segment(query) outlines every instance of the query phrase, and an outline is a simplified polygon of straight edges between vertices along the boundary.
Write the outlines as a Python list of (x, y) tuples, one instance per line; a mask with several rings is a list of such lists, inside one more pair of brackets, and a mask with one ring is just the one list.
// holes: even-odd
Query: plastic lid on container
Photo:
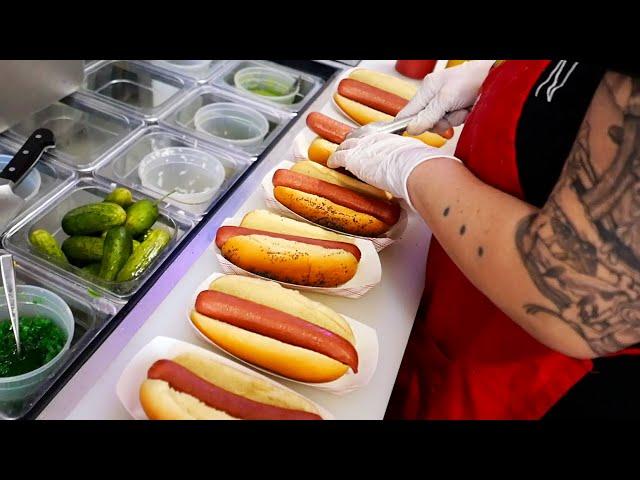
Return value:
[(145, 156), (138, 167), (138, 175), (143, 186), (163, 195), (170, 194), (169, 200), (186, 204), (202, 204), (210, 201), (215, 195), (224, 181), (225, 177), (224, 165), (215, 157), (204, 151), (192, 148), (182, 147), (169, 147), (154, 151)]
[(228, 102), (220, 102), (203, 106), (195, 113), (194, 120), (196, 130), (242, 147), (254, 146), (260, 143), (269, 132), (269, 122), (263, 114), (247, 106)]
[(300, 85), (296, 78), (288, 73), (270, 68), (262, 67), (247, 67), (236, 72), (234, 76), (234, 83), (237, 88), (252, 94), (277, 103), (286, 104), (291, 104), (298, 93)]
[[(38, 168), (33, 168), (29, 173), (17, 186), (14, 190), (15, 194), (23, 199), (27, 202), (34, 198), (39, 192), (41, 184), (41, 176), (37, 169)], [(6, 165), (10, 162), (13, 157), (9, 155), (0, 154), (0, 171), (2, 171)]]

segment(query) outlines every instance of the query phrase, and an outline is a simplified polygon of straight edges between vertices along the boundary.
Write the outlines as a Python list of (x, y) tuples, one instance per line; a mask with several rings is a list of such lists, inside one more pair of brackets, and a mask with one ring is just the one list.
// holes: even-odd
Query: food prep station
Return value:
[[(38, 194), (28, 199), (21, 214), (2, 232), (2, 250), (15, 255), (17, 282), (44, 287), (60, 295), (71, 308), (76, 324), (71, 346), (56, 370), (28, 399), (0, 407), (1, 418), (80, 419), (131, 419), (116, 395), (116, 383), (128, 363), (145, 345), (160, 335), (211, 349), (189, 324), (186, 314), (198, 286), (213, 273), (223, 271), (211, 246), (218, 227), (227, 219), (265, 206), (261, 182), (278, 163), (295, 158), (295, 142), (304, 132), (306, 113), (317, 110), (341, 118), (331, 99), (337, 80), (354, 65), (392, 74), (394, 61), (182, 61), (128, 61), (102, 60), (85, 62), (85, 78), (80, 90), (21, 121), (0, 136), (0, 154), (12, 155), (36, 128), (49, 128), (56, 133), (56, 146), (36, 165), (40, 180)], [(307, 296), (376, 329), (378, 339), (377, 365), (370, 381), (358, 390), (342, 394), (277, 379), (328, 410), (336, 419), (379, 419), (383, 417), (418, 306), (424, 282), (424, 266), (431, 233), (421, 220), (411, 214), (400, 239), (380, 253), (382, 280), (359, 299), (313, 294)], [(101, 200), (117, 185), (131, 190), (135, 199), (147, 198), (159, 202), (159, 222), (172, 233), (171, 242), (156, 262), (137, 279), (115, 285), (95, 282), (35, 255), (28, 243), (29, 231), (44, 227), (60, 241), (65, 237), (59, 225), (64, 214), (74, 207)], [(213, 196), (198, 204), (168, 198), (141, 177), (141, 163), (155, 151), (169, 147), (200, 150), (216, 157), (224, 167), (224, 179)], [(197, 125), (210, 120), (218, 107), (257, 110), (265, 120), (259, 141), (230, 143), (203, 133)], [(240, 69), (267, 66), (296, 77), (299, 85), (292, 102), (284, 104), (260, 99), (235, 86), (234, 76)], [(208, 119), (197, 118), (203, 106), (212, 106)], [(454, 150), (459, 131), (443, 148)]]

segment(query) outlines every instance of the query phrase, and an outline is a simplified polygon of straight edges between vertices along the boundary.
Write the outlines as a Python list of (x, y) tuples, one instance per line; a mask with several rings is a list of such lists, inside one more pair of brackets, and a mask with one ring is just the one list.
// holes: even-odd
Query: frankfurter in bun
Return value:
[[(348, 116), (361, 125), (365, 125), (374, 122), (387, 122), (393, 120), (394, 117), (385, 113), (372, 108), (343, 96), (338, 93), (334, 93), (334, 99), (336, 103)], [(440, 147), (446, 143), (446, 139), (453, 136), (453, 129), (448, 129), (444, 136), (428, 131), (413, 137), (418, 139), (431, 146)]]
[(313, 404), (301, 396), (264, 380), (202, 355), (186, 353), (171, 359), (159, 359), (149, 368), (146, 380), (141, 384), (139, 396), (141, 404), (148, 418), (154, 420), (231, 420), (236, 419), (259, 420), (322, 420), (321, 415)]
[(374, 237), (384, 234), (400, 219), (400, 208), (397, 203), (388, 199), (387, 194), (364, 183), (335, 171), (311, 162), (301, 167), (300, 162), (290, 170), (280, 169), (275, 172), (272, 179), (275, 198), (283, 205), (311, 222), (349, 234), (368, 237)]
[(296, 291), (287, 289), (274, 282), (234, 275), (227, 275), (213, 280), (208, 289), (199, 293), (191, 314), (191, 320), (196, 328), (216, 345), (233, 355), (257, 366), (291, 379), (311, 383), (329, 382), (340, 378), (350, 370), (356, 373), (358, 369), (358, 355), (352, 330), (342, 316), (322, 304), (310, 300)]
[(342, 79), (338, 86), (338, 93), (345, 97), (382, 112), (395, 117), (409, 102), (409, 101), (395, 94), (374, 86), (349, 78)]
[[(282, 224), (278, 231), (257, 229), (240, 226), (221, 226), (216, 233), (216, 245), (227, 260), (245, 270), (270, 279), (298, 285), (331, 288), (344, 284), (355, 276), (361, 256), (359, 248), (353, 243), (286, 233), (288, 224)], [(303, 229), (291, 229), (298, 234)]]

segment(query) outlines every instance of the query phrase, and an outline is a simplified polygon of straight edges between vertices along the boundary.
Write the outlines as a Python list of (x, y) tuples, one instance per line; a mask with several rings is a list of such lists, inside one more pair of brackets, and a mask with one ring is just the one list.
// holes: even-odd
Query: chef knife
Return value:
[(23, 199), (14, 193), (15, 188), (29, 173), (41, 156), (44, 151), (55, 146), (55, 141), (53, 133), (47, 129), (39, 129), (34, 131), (21, 148), (0, 173), (0, 231), (2, 231), (7, 224), (15, 218), (20, 211), (24, 203)]

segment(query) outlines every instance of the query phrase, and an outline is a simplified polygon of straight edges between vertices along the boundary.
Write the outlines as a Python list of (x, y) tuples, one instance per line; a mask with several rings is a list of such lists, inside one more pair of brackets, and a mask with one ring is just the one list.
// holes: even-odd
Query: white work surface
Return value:
[[(411, 215), (405, 232), (400, 240), (380, 253), (383, 275), (380, 283), (360, 299), (350, 299), (309, 293), (309, 297), (375, 328), (379, 339), (379, 359), (377, 369), (370, 383), (359, 390), (343, 396), (339, 396), (295, 383), (281, 381), (331, 411), (337, 419), (383, 419), (413, 323), (423, 288), (426, 256), (430, 235), (429, 230), (419, 218)], [(161, 335), (183, 340), (208, 348), (212, 348), (197, 336), (188, 323), (186, 313), (198, 285), (213, 272), (221, 271), (212, 249), (208, 248), (181, 279), (177, 279), (174, 289), (143, 323), (133, 324), (126, 318), (42, 413), (39, 418), (100, 419), (126, 419), (130, 418), (118, 400), (115, 387), (122, 371), (131, 358), (146, 344), (155, 337)], [(291, 140), (304, 126), (304, 113), (291, 130), (227, 202), (237, 204), (240, 208), (224, 205), (218, 224), (226, 217), (242, 214), (251, 209), (264, 207), (259, 183), (265, 173), (281, 160), (286, 159)], [(393, 69), (393, 61), (363, 61), (360, 66), (390, 73)], [(336, 86), (332, 84), (307, 112), (320, 110), (329, 100)], [(460, 132), (456, 132), (456, 136), (447, 146), (447, 151), (453, 148)], [(209, 237), (213, 240), (216, 228), (207, 225)]]

